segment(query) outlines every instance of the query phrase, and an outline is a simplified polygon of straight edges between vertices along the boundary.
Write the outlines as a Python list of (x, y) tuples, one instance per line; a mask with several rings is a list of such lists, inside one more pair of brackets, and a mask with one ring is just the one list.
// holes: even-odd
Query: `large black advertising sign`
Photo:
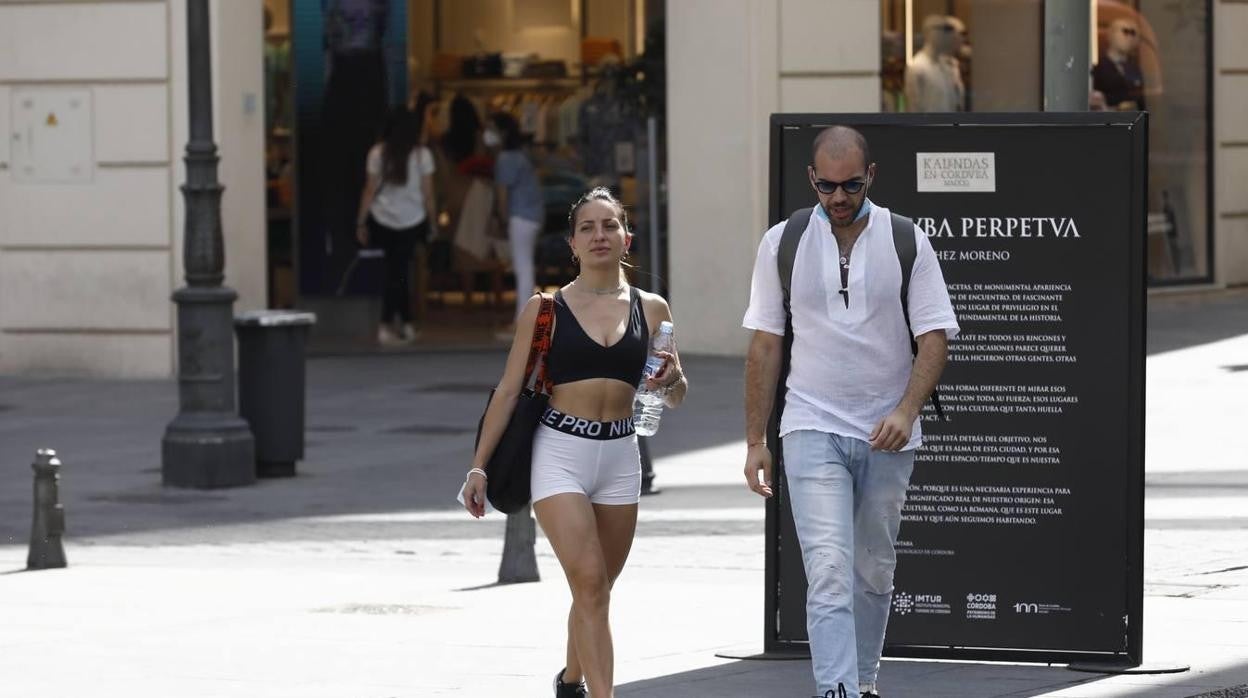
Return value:
[[(854, 125), (866, 135), (879, 172), (870, 193), (873, 202), (914, 219), (936, 250), (960, 324), (939, 389), (946, 419), (940, 422), (929, 404), (921, 419), (925, 442), (916, 459), (898, 543), (898, 568), (885, 653), (896, 656), (1064, 661), (1083, 659), (1140, 660), (1142, 600), (1143, 508), (1144, 283), (1146, 120), (1144, 115), (1095, 113), (1004, 115), (829, 115), (772, 117), (771, 220), (780, 222), (790, 211), (816, 203), (805, 172), (815, 134), (828, 124)], [(801, 649), (806, 641), (804, 572), (781, 470), (778, 495), (768, 504), (766, 649)]]

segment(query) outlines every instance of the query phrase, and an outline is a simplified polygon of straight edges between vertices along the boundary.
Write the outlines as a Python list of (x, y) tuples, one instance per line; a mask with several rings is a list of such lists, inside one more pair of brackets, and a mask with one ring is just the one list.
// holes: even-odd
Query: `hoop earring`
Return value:
[(574, 253), (572, 253), (571, 258), (573, 264), (579, 266), (580, 262), (579, 257)]

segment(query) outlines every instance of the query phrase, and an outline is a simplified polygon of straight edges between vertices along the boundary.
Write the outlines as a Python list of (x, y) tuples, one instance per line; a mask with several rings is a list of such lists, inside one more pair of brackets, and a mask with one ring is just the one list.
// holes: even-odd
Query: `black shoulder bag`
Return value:
[[(519, 511), (529, 502), (531, 496), (530, 485), (534, 432), (549, 402), (552, 385), (548, 375), (545, 359), (551, 343), (554, 321), (554, 302), (552, 297), (542, 294), (540, 310), (536, 322), (520, 395), (506, 427), (486, 465), (487, 480), (486, 495), (491, 505), (498, 511), (509, 514)], [(479, 444), (485, 416), (484, 411), (479, 421), (474, 449)], [(492, 388), (486, 407), (487, 412), (495, 392)], [(534, 386), (529, 385), (539, 363)]]

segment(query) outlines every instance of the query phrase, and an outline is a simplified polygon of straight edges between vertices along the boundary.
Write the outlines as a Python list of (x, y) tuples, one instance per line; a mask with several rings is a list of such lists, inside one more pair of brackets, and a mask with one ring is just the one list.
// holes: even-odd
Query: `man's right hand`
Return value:
[[(773, 495), (772, 484), (773, 463), (771, 453), (765, 444), (756, 444), (748, 448), (746, 463), (744, 472), (747, 484), (750, 489), (761, 496), (769, 498)], [(760, 470), (762, 475), (760, 480)]]

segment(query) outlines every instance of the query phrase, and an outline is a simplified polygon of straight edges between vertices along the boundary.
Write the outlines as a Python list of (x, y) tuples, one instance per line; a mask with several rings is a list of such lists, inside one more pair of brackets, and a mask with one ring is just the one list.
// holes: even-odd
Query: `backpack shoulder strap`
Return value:
[(813, 206), (794, 211), (786, 221), (778, 251), (777, 262), (786, 313), (789, 313), (793, 269), (798, 246), (814, 211)]
[(806, 207), (792, 212), (785, 224), (777, 254), (777, 268), (782, 291), (784, 308), (786, 316), (785, 333), (782, 344), (783, 349), (772, 412), (768, 420), (767, 439), (769, 448), (773, 454), (778, 473), (783, 473), (783, 453), (779, 433), (780, 422), (785, 406), (787, 391), (787, 377), (789, 372), (793, 339), (792, 317), (790, 300), (793, 270), (798, 246), (814, 211), (814, 207)]
[(900, 299), (906, 324), (909, 330), (910, 324), (908, 309), (908, 295), (910, 279), (917, 254), (917, 247), (915, 239), (915, 228), (913, 220), (892, 212), (891, 217), (893, 239), (901, 269)]

